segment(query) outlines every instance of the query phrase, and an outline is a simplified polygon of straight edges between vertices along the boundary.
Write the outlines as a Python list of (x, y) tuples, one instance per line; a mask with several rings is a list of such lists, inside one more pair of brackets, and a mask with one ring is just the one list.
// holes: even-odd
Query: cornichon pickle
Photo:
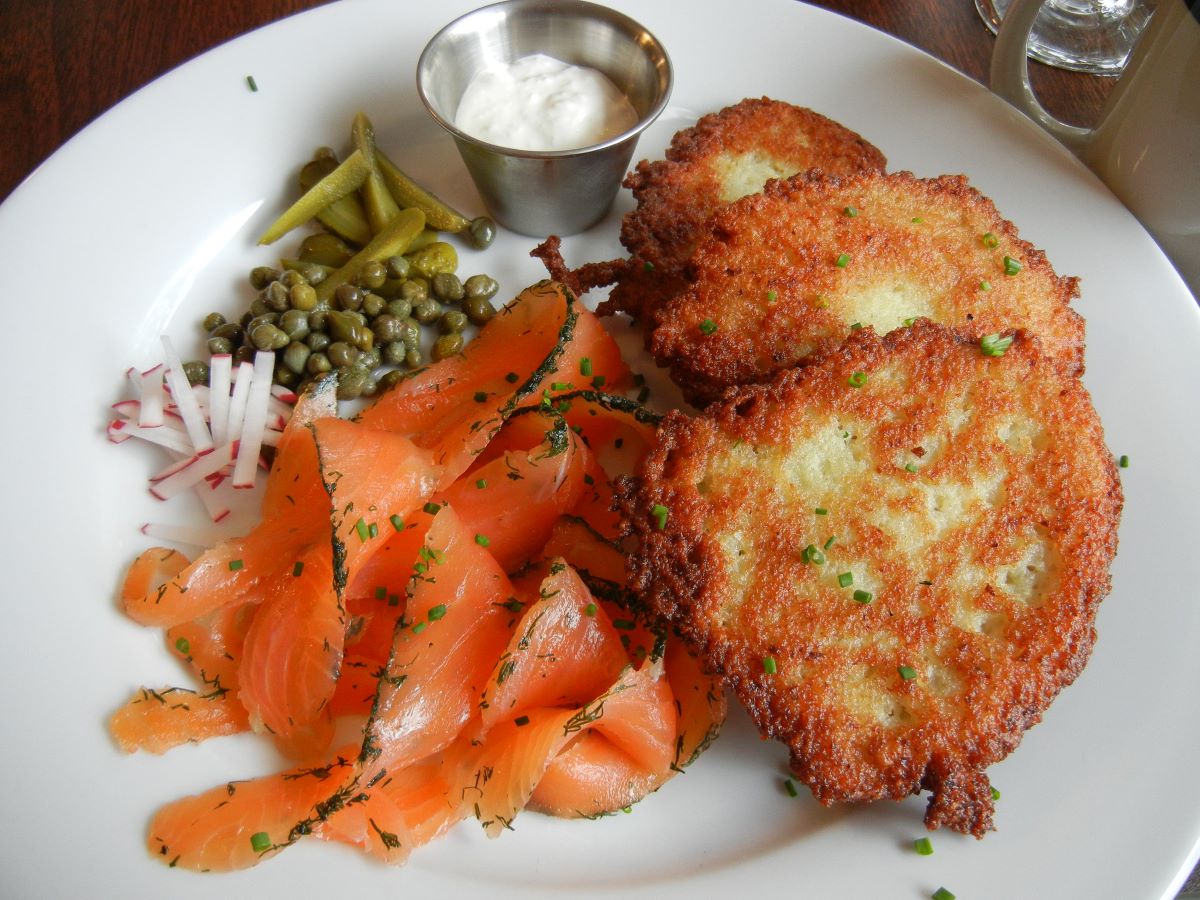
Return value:
[(435, 275), (443, 273), (452, 273), (457, 269), (458, 263), (457, 252), (452, 245), (443, 241), (437, 241), (406, 255), (409, 260), (413, 271), (417, 274), (431, 280)]
[(375, 158), (376, 152), (373, 127), (368, 118), (360, 111), (355, 117), (352, 126), (352, 139), (357, 152), (361, 152), (367, 163), (367, 172), (361, 187), (361, 195), (368, 220), (373, 232), (377, 233), (383, 230), (400, 211), (400, 207), (389, 191), (377, 167)]
[[(361, 203), (356, 193), (351, 193), (339, 199), (317, 214), (316, 218), (326, 228), (357, 246), (362, 246), (370, 240), (372, 233)], [(331, 155), (327, 157), (316, 157), (301, 169), (299, 180), (301, 189), (306, 191), (337, 167), (336, 158)]]
[(259, 244), (271, 244), (293, 229), (308, 222), (336, 201), (351, 194), (361, 186), (369, 170), (368, 160), (360, 151), (356, 150), (331, 172), (314, 184), (274, 222), (266, 230), (258, 240)]
[(424, 215), (419, 209), (403, 209), (385, 229), (369, 241), (366, 246), (316, 288), (318, 299), (328, 301), (337, 287), (354, 279), (367, 261), (381, 261), (392, 255), (403, 253), (424, 227)]
[(335, 269), (344, 264), (353, 256), (355, 251), (338, 236), (327, 232), (316, 232), (305, 237), (300, 246), (298, 253), (299, 258), (305, 262), (315, 263)]

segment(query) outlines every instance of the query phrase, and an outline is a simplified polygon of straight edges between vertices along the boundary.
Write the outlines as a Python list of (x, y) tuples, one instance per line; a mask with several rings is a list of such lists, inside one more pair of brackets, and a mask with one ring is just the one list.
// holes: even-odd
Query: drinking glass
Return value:
[[(1029, 43), (1029, 57), (1059, 68), (1096, 74), (1116, 74), (1121, 71), (1133, 46), (1153, 12), (1155, 0), (1045, 0), (1031, 32)], [(976, 9), (994, 34), (997, 30), (1012, 0), (975, 0)]]

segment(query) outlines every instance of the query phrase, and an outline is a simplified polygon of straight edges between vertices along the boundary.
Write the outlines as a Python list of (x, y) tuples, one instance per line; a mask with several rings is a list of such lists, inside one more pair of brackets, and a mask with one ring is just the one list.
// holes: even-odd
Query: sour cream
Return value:
[(494, 65), (481, 71), (472, 79), (463, 95), (455, 115), (455, 126), (477, 139), (508, 148), (539, 151), (552, 151), (576, 149), (605, 141), (633, 127), (639, 118), (628, 99), (606, 76), (594, 69), (570, 65), (547, 55), (535, 54), (510, 63)]

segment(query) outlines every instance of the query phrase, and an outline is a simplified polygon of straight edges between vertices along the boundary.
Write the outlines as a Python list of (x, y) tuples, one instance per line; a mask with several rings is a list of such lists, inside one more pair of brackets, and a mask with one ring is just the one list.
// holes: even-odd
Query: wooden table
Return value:
[[(0, 0), (0, 190), (0, 202), (9, 195), (21, 180), (84, 126), (151, 80), (204, 51), (262, 25), (328, 2), (319, 0)], [(972, 0), (811, 0), (815, 3), (894, 35), (939, 58), (984, 84), (995, 38), (978, 17)], [(1032, 77), (1042, 103), (1059, 117), (1082, 126), (1094, 122), (1111, 86), (1111, 79), (1072, 73), (1032, 64)], [(1200, 879), (1194, 873), (1183, 896), (1200, 898)]]
[[(0, 200), (49, 155), (89, 122), (159, 75), (206, 50), (264, 24), (322, 4), (325, 0), (18, 0), (0, 1), (0, 172)], [(994, 38), (975, 12), (973, 0), (818, 0), (814, 4), (834, 10), (890, 33), (942, 59), (973, 78), (985, 82)], [(1045, 105), (1054, 113), (1079, 124), (1088, 124), (1095, 118), (1112, 81), (1034, 65), (1034, 79)]]

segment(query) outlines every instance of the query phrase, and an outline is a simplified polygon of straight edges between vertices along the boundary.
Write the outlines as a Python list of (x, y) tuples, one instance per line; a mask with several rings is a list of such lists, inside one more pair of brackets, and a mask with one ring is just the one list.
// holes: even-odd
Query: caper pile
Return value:
[(462, 351), (467, 324), (482, 326), (496, 313), (491, 301), (498, 290), (497, 281), (481, 273), (462, 280), (456, 273), (459, 258), (453, 245), (437, 240), (435, 232), (427, 232), (406, 254), (365, 264), (353, 281), (338, 286), (329, 301), (319, 297), (316, 287), (356, 252), (333, 233), (315, 233), (304, 239), (296, 259), (282, 259), (280, 267), (255, 267), (248, 280), (258, 293), (245, 314), (234, 323), (215, 311), (203, 319), (210, 354), (232, 354), (235, 363), (252, 360), (256, 351), (276, 351), (275, 382), (299, 390), (310, 380), (332, 371), (337, 373), (339, 399), (369, 397), (403, 377), (403, 368), (414, 369), (425, 363), (421, 346), (422, 328), (436, 328), (431, 354), (435, 362)]

